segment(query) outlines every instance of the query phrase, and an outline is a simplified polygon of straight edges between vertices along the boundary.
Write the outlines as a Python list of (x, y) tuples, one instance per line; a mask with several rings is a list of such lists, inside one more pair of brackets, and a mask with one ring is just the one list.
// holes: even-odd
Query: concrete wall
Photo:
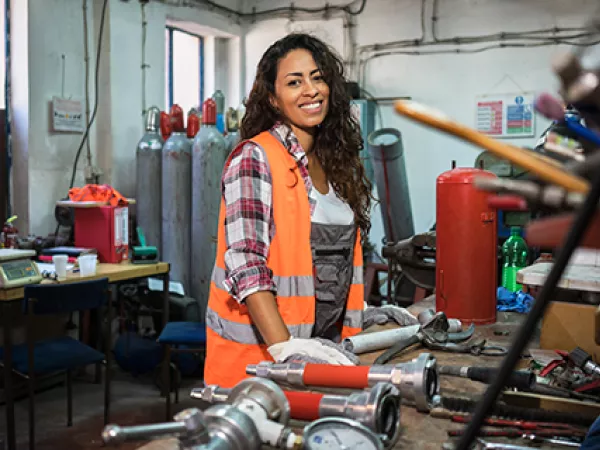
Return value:
[[(440, 109), (461, 122), (473, 126), (475, 117), (475, 96), (484, 94), (555, 90), (556, 81), (550, 69), (550, 60), (558, 47), (495, 50), (469, 55), (390, 56), (373, 59), (367, 66), (364, 88), (376, 97), (410, 96), (415, 100)], [(439, 0), (437, 31), (439, 38), (493, 33), (503, 31), (525, 31), (557, 26), (582, 26), (592, 14), (597, 12), (597, 0), (529, 0), (525, 2), (486, 0)], [(397, 127), (403, 135), (415, 227), (417, 232), (425, 231), (435, 223), (435, 184), (437, 175), (450, 168), (452, 160), (456, 160), (459, 166), (473, 166), (479, 150), (460, 141), (411, 123), (395, 114), (390, 103), (381, 106), (384, 127)], [(420, 2), (415, 0), (368, 0), (364, 12), (355, 18), (356, 22), (355, 34), (358, 46), (404, 39), (417, 39), (421, 36)], [(348, 39), (339, 19), (326, 21), (313, 19), (309, 22), (278, 19), (257, 23), (249, 28), (246, 36), (247, 86), (251, 86), (257, 62), (268, 45), (291, 30), (303, 29), (314, 30), (343, 54)], [(253, 0), (247, 6), (261, 10), (284, 5), (281, 1), (267, 0)], [(383, 235), (379, 209), (373, 215), (374, 223), (371, 239), (377, 243)], [(431, 0), (426, 1), (427, 38), (431, 40), (429, 20), (432, 8)], [(533, 146), (536, 138), (513, 140), (519, 146)], [(536, 133), (542, 133), (548, 121), (537, 117)], [(323, 6), (325, 1), (307, 0), (301, 6)], [(347, 4), (347, 0), (327, 2), (331, 5)]]
[[(51, 131), (49, 103), (54, 95), (60, 96), (62, 88), (62, 54), (65, 62), (65, 96), (84, 99), (84, 72), (83, 0), (13, 0), (12, 44), (13, 66), (12, 76), (13, 84), (13, 212), (19, 216), (17, 226), (23, 235), (29, 232), (42, 235), (55, 231), (54, 202), (67, 195), (75, 155), (82, 136), (75, 133), (55, 133)], [(131, 196), (135, 194), (134, 162), (136, 145), (143, 131), (141, 70), (142, 40), (141, 6), (138, 1), (109, 0), (106, 16), (99, 79), (99, 99), (97, 117), (90, 136), (93, 163), (104, 172), (101, 182), (111, 184), (124, 195)], [(146, 7), (147, 32), (146, 45), (146, 107), (156, 105), (165, 109), (165, 27), (168, 23), (220, 36), (219, 40), (233, 39), (233, 44), (221, 43), (219, 48), (226, 56), (217, 53), (212, 56), (216, 62), (208, 65), (207, 81), (228, 70), (222, 66), (232, 60), (233, 67), (240, 67), (240, 53), (231, 52), (230, 47), (239, 46), (242, 29), (235, 19), (211, 11), (177, 6), (177, 1), (160, 3), (152, 0)], [(103, 0), (87, 0), (88, 9), (90, 64), (90, 107), (94, 107), (94, 73), (96, 49)], [(228, 78), (224, 88), (231, 90), (230, 101), (237, 106), (242, 89), (239, 77)], [(84, 146), (79, 162), (75, 186), (84, 184), (83, 171), (86, 159)], [(240, 0), (221, 0), (221, 4), (233, 8), (240, 8)], [(212, 95), (214, 85), (205, 86), (205, 95)]]

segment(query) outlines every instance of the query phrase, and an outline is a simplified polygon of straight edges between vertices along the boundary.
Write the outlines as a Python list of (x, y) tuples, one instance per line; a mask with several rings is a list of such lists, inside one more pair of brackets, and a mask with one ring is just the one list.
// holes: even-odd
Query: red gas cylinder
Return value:
[(436, 310), (445, 312), (447, 317), (459, 319), (464, 322), (479, 324), (494, 323), (496, 319), (497, 269), (497, 220), (495, 210), (488, 205), (489, 193), (476, 189), (473, 183), (476, 177), (496, 177), (494, 173), (474, 168), (457, 168), (443, 173), (437, 178), (436, 197)]

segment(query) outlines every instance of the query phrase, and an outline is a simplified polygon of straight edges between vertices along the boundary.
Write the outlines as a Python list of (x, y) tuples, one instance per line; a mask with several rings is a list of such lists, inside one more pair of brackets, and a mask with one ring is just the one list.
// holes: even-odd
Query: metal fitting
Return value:
[(368, 376), (369, 387), (381, 382), (390, 382), (400, 390), (403, 401), (410, 405), (414, 405), (418, 411), (424, 412), (428, 412), (431, 408), (433, 397), (439, 393), (439, 381), (435, 356), (429, 353), (421, 353), (418, 357), (409, 362), (401, 363), (394, 365), (373, 365), (369, 371)]
[(291, 413), (289, 404), (282, 389), (274, 382), (268, 379), (255, 377), (244, 380), (236, 385), (231, 391), (228, 398), (231, 404), (235, 405), (244, 400), (248, 400), (254, 403), (265, 411), (267, 419), (285, 425), (289, 422)]
[(114, 445), (129, 441), (145, 440), (168, 436), (179, 437), (181, 449), (208, 450), (216, 449), (231, 450), (260, 450), (262, 443), (257, 429), (251, 418), (231, 405), (219, 404), (211, 407), (203, 413), (196, 408), (187, 409), (177, 414), (172, 422), (125, 427), (114, 425), (107, 425), (102, 432), (102, 438), (105, 444)]
[(326, 395), (322, 397), (319, 406), (319, 417), (341, 416), (354, 420), (380, 435), (385, 446), (390, 448), (397, 441), (400, 431), (400, 411), (401, 395), (399, 390), (390, 383), (377, 383), (373, 388), (367, 391), (353, 393), (348, 396)]
[(211, 404), (218, 403), (227, 403), (231, 389), (223, 388), (216, 385), (209, 385), (202, 388), (193, 388), (190, 393), (190, 397), (196, 399), (204, 401)]
[(268, 378), (275, 381), (286, 382), (295, 385), (304, 385), (303, 378), (305, 363), (291, 362), (293, 363), (283, 363), (261, 362), (256, 365), (248, 365), (246, 369), (247, 374), (262, 378)]

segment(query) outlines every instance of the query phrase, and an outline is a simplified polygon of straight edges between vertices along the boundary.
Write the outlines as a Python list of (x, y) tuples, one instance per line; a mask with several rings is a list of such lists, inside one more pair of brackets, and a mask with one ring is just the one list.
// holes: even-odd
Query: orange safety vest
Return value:
[[(264, 151), (272, 177), (272, 206), (275, 234), (270, 244), (267, 266), (272, 270), (279, 312), (291, 335), (298, 338), (310, 338), (315, 320), (315, 293), (312, 255), (310, 242), (311, 216), (308, 195), (296, 162), (279, 140), (267, 131), (260, 134), (251, 140)], [(207, 337), (204, 382), (230, 388), (248, 376), (244, 373), (247, 365), (272, 360), (258, 330), (253, 324), (246, 305), (238, 303), (223, 287), (226, 271), (224, 260), (226, 250), (225, 227), (225, 204), (221, 198), (216, 259), (212, 277), (206, 316), (206, 331)], [(360, 233), (357, 233), (354, 254), (353, 280), (348, 294), (341, 332), (342, 339), (359, 333), (362, 329), (364, 299), (362, 249), (360, 243)]]

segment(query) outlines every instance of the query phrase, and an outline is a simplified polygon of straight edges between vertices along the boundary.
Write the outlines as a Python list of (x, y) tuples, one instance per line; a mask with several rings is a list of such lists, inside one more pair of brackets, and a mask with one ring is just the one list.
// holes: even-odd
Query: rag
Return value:
[(396, 322), (400, 326), (406, 326), (419, 324), (417, 317), (410, 313), (407, 309), (393, 305), (386, 305), (379, 307), (368, 307), (364, 310), (363, 317), (363, 330), (375, 324), (382, 325), (392, 321)]
[(497, 311), (506, 311), (523, 313), (527, 313), (531, 310), (534, 300), (532, 296), (522, 291), (512, 292), (503, 287), (498, 287), (497, 292)]
[(72, 201), (92, 201), (105, 202), (113, 206), (124, 206), (128, 204), (128, 200), (114, 188), (109, 185), (104, 185), (88, 184), (80, 188), (76, 187), (69, 189), (69, 199)]
[(277, 363), (285, 363), (293, 361), (300, 361), (318, 364), (347, 365), (357, 365), (360, 359), (355, 355), (345, 350), (339, 345), (326, 339), (319, 338), (307, 339), (290, 337), (290, 340), (270, 345), (267, 350)]

